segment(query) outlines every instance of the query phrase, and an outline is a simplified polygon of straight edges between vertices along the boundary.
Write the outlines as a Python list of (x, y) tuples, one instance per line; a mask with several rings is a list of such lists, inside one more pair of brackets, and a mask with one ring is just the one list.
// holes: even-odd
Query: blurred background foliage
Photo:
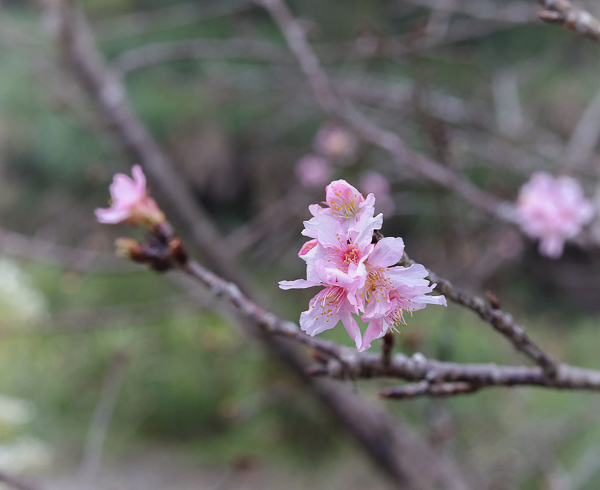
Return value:
[[(36, 411), (25, 429), (6, 433), (7, 442), (24, 432), (43, 442), (57, 474), (79, 462), (90, 422), (116, 354), (128, 359), (107, 440), (107, 466), (128, 454), (159, 448), (195, 464), (244, 472), (263, 465), (302, 488), (356, 488), (365, 484), (385, 486), (341, 431), (291, 376), (270, 360), (214, 307), (200, 309), (168, 278), (137, 269), (81, 272), (30, 259), (3, 256), (0, 271), (0, 392), (31, 402)], [(423, 33), (437, 22), (426, 1), (291, 1), (332, 76), (367, 114), (400, 134), (412, 146), (461, 171), (490, 192), (510, 200), (535, 169), (561, 173), (570, 136), (597, 89), (597, 47), (563, 30), (535, 22), (535, 2), (522, 1), (525, 22), (485, 20), (458, 10), (445, 15), (446, 32)], [(288, 62), (268, 64), (258, 59), (184, 59), (150, 65), (125, 75), (131, 102), (152, 133), (164, 146), (226, 235), (270, 206), (285, 217), (285, 225), (266, 230), (260, 240), (241, 254), (238, 262), (254, 274), (280, 315), (294, 320), (305, 307), (312, 291), (280, 292), (276, 281), (301, 277), (304, 265), (296, 257), (307, 204), (323, 200), (323, 188), (298, 190), (295, 162), (313, 151), (314, 136), (326, 121), (267, 14), (243, 1), (87, 0), (82, 2), (106, 59), (118, 63), (124, 53), (150, 44), (189, 40), (264, 40), (279, 48)], [(3, 228), (45, 240), (110, 254), (114, 238), (131, 230), (96, 225), (92, 209), (105, 205), (113, 172), (128, 172), (131, 165), (112, 144), (92, 104), (56, 63), (57, 54), (36, 11), (22, 1), (5, 1), (0, 28), (0, 213)], [(357, 185), (362, 172), (374, 169), (389, 178), (396, 211), (385, 216), (383, 234), (404, 237), (409, 255), (459, 284), (479, 293), (490, 288), (538, 341), (561, 360), (598, 369), (600, 269), (597, 258), (571, 248), (559, 262), (539, 258), (534, 245), (454, 197), (412, 177), (379, 151), (360, 143), (350, 162), (334, 167), (335, 176)], [(596, 395), (527, 389), (500, 389), (446, 401), (424, 400), (385, 404), (439, 447), (451, 451), (465, 466), (489, 477), (489, 489), (548, 488), (565, 474), (581, 475), (579, 489), (600, 488), (600, 471), (586, 463), (600, 433)], [(522, 363), (509, 345), (469, 313), (452, 306), (418, 312), (397, 339), (400, 352), (460, 362)], [(598, 159), (595, 153), (590, 164), (574, 170), (591, 196), (597, 183)], [(401, 56), (367, 56), (370, 44), (397, 46), (411, 48)], [(357, 382), (355, 389), (372, 399), (387, 382)], [(348, 340), (340, 327), (324, 335), (345, 344)], [(501, 12), (506, 2), (487, 1), (485, 6)], [(277, 488), (279, 480), (265, 480), (261, 488)], [(505, 106), (514, 108), (503, 120)]]

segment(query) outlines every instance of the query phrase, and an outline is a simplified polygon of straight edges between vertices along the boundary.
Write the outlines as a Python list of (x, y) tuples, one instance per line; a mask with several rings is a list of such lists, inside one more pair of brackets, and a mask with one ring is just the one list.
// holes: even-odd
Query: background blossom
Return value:
[(540, 240), (539, 249), (540, 253), (551, 258), (557, 258), (562, 255), (565, 241), (576, 236), (592, 219), (594, 215), (594, 207), (592, 202), (585, 198), (583, 190), (578, 181), (569, 176), (562, 176), (555, 178), (546, 172), (538, 172), (531, 177), (530, 181), (523, 185), (520, 191), (517, 202), (518, 218), (521, 228), (529, 237)]

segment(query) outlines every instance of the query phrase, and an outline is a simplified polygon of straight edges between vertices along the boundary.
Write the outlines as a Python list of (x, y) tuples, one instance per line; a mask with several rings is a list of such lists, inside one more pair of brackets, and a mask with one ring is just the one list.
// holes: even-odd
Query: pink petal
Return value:
[(353, 241), (361, 248), (362, 248), (371, 243), (374, 230), (381, 229), (383, 222), (383, 216), (381, 213), (373, 218), (374, 208), (367, 208), (363, 214), (360, 217), (357, 223), (351, 229), (354, 235)]
[(356, 345), (356, 348), (360, 351), (362, 343), (362, 335), (359, 327), (356, 321), (352, 315), (345, 309), (340, 309), (339, 316), (346, 330)]
[(314, 311), (317, 309), (309, 309), (309, 310), (301, 313), (300, 320), (300, 325), (301, 329), (311, 336), (314, 336), (336, 326), (339, 321), (339, 315), (325, 316), (324, 315), (318, 316), (318, 312)]
[(325, 267), (323, 261), (316, 261), (315, 270), (320, 280), (324, 283), (337, 286), (345, 289), (349, 291), (355, 291), (360, 287), (360, 278), (351, 276), (336, 268)]
[(311, 204), (313, 205), (309, 205), (309, 210), (311, 214), (315, 217), (325, 213), (329, 213), (330, 215), (330, 210), (322, 207), (320, 205), (316, 204)]
[(404, 243), (402, 238), (398, 238), (386, 237), (379, 241), (374, 248), (368, 259), (368, 264), (375, 267), (381, 267), (385, 268), (390, 267), (398, 263), (402, 258), (404, 251)]
[(130, 213), (128, 209), (106, 208), (97, 208), (94, 212), (97, 220), (99, 223), (110, 224), (115, 224), (120, 223), (129, 217)]
[(324, 247), (332, 247), (339, 248), (342, 231), (341, 227), (337, 220), (331, 216), (325, 215), (321, 215), (304, 222), (305, 228), (302, 232), (303, 235), (316, 239)]
[(392, 267), (387, 270), (386, 274), (393, 282), (396, 287), (406, 286), (409, 287), (419, 287), (426, 286), (430, 283), (425, 278), (427, 277), (428, 273), (424, 266), (420, 264), (414, 264), (407, 268), (400, 266)]
[(316, 238), (305, 243), (300, 250), (298, 254), (299, 258), (305, 255), (311, 250), (318, 244), (318, 240)]
[(138, 195), (146, 195), (146, 178), (144, 173), (140, 165), (134, 165), (132, 169), (132, 173), (133, 179), (135, 183)]
[(140, 194), (134, 181), (124, 174), (119, 173), (113, 177), (113, 181), (109, 188), (111, 196), (114, 202), (120, 206), (131, 205), (140, 199)]
[(370, 321), (368, 326), (363, 337), (362, 344), (359, 349), (359, 353), (371, 347), (372, 341), (383, 336), (387, 330), (379, 319), (375, 319)]
[(318, 282), (314, 282), (301, 279), (291, 281), (279, 281), (279, 287), (284, 290), (295, 289), (302, 289), (317, 286), (321, 284)]
[(300, 320), (300, 325), (301, 329), (311, 336), (313, 336), (336, 326), (339, 321), (339, 316), (337, 311), (333, 311), (329, 314), (323, 314), (322, 302), (320, 302), (320, 298), (326, 290), (324, 290), (319, 293), (310, 301), (308, 310), (301, 313)]
[(360, 211), (360, 205), (365, 199), (359, 191), (344, 180), (338, 180), (330, 183), (326, 188), (326, 201), (332, 212), (338, 219), (345, 220), (353, 218)]

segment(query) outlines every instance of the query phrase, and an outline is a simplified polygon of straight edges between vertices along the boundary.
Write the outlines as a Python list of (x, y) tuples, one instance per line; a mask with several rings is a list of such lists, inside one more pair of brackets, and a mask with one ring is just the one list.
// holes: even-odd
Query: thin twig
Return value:
[(395, 343), (395, 338), (393, 332), (388, 332), (382, 337), (381, 348), (381, 359), (382, 365), (387, 366), (391, 365), (391, 360), (393, 348)]
[(235, 280), (238, 284), (244, 285), (249, 282), (248, 278), (232, 265), (224, 249), (217, 246), (220, 241), (220, 234), (207, 213), (201, 206), (182, 177), (177, 172), (176, 167), (149, 132), (136, 114), (127, 96), (125, 88), (117, 76), (107, 66), (94, 41), (93, 34), (83, 14), (70, 5), (67, 0), (40, 0), (47, 15), (56, 20), (58, 41), (66, 65), (71, 69), (79, 82), (97, 104), (103, 116), (111, 126), (115, 138), (118, 143), (135, 162), (140, 163), (155, 182), (163, 198), (175, 209), (194, 239), (194, 243), (220, 273)]
[(117, 40), (127, 37), (137, 36), (142, 34), (164, 30), (240, 13), (252, 7), (248, 3), (236, 0), (231, 1), (223, 0), (206, 4), (193, 0), (150, 10), (139, 11), (118, 16), (98, 20), (93, 23), (94, 30), (102, 42)]
[(589, 168), (600, 133), (600, 92), (599, 90), (583, 112), (569, 139), (565, 153), (566, 166), (574, 169), (579, 168), (587, 164)]
[(600, 43), (600, 21), (587, 11), (577, 8), (569, 0), (537, 0), (540, 5), (545, 9), (538, 14), (539, 18), (550, 23), (554, 23), (573, 31), (582, 36), (592, 40), (597, 43)]
[(0, 228), (0, 251), (5, 254), (14, 257), (39, 261), (58, 266), (70, 271), (83, 272), (100, 272), (105, 274), (131, 272), (139, 269), (139, 266), (132, 264), (125, 264), (112, 254), (96, 252), (92, 250), (80, 247), (76, 248), (61, 245), (46, 239), (28, 236), (9, 230)]
[(198, 40), (175, 41), (166, 43), (159, 43), (146, 45), (126, 51), (118, 56), (112, 63), (112, 68), (123, 77), (133, 71), (161, 63), (182, 60), (198, 59), (202, 60), (213, 59), (219, 60), (234, 59), (248, 59), (257, 60), (273, 64), (288, 64), (293, 62), (288, 53), (276, 44), (252, 39), (233, 39), (221, 40), (204, 39)]
[(127, 355), (123, 352), (118, 352), (113, 358), (108, 372), (106, 376), (99, 401), (94, 412), (87, 436), (79, 473), (81, 481), (84, 485), (92, 484), (95, 480), (100, 469), (101, 460), (106, 436), (122, 384), (124, 376), (129, 360)]
[(381, 397), (385, 398), (402, 399), (410, 399), (422, 396), (435, 397), (446, 397), (464, 394), (473, 393), (479, 390), (479, 385), (463, 382), (433, 384), (427, 381), (420, 382), (407, 384), (399, 387), (394, 387), (383, 390), (379, 393)]
[[(526, 333), (523, 327), (517, 323), (511, 315), (498, 308), (488, 306), (482, 298), (471, 295), (457, 288), (448, 280), (440, 277), (430, 270), (428, 279), (437, 285), (436, 289), (446, 296), (449, 300), (466, 307), (477, 313), (483, 320), (487, 322), (498, 332), (508, 339), (516, 349), (524, 354), (538, 364), (550, 378), (557, 374), (557, 362), (532, 341)], [(400, 264), (407, 266), (415, 263), (405, 254)]]

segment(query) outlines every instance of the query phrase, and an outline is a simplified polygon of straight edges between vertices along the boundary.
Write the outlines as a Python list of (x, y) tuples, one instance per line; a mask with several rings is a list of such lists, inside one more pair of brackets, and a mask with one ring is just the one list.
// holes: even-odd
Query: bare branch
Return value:
[(395, 338), (394, 337), (393, 332), (387, 332), (382, 339), (381, 349), (381, 359), (382, 365), (387, 366), (391, 364), (392, 353), (395, 342)]
[(230, 1), (226, 0), (206, 4), (192, 0), (154, 9), (125, 14), (120, 16), (107, 18), (95, 21), (93, 25), (95, 31), (102, 42), (110, 41), (176, 27), (192, 24), (225, 16), (238, 14), (250, 8), (249, 4), (243, 1), (234, 0)]
[[(426, 359), (421, 353), (409, 358), (399, 353), (392, 357), (389, 363), (383, 363), (381, 354), (359, 353), (352, 349), (330, 342), (311, 337), (301, 331), (296, 324), (282, 320), (254, 303), (242, 294), (238, 287), (226, 281), (207, 270), (195, 261), (189, 261), (182, 270), (209, 288), (214, 295), (226, 299), (242, 315), (256, 324), (266, 333), (286, 337), (336, 360), (326, 364), (327, 372), (321, 370), (313, 374), (324, 375), (340, 379), (359, 377), (369, 378), (376, 377), (392, 377), (415, 381), (426, 380), (432, 383), (453, 382), (464, 382), (476, 385), (480, 388), (496, 386), (536, 386), (560, 389), (587, 390), (600, 390), (600, 371), (575, 367), (565, 364), (554, 364), (554, 376), (550, 377), (541, 367), (503, 366), (492, 364), (466, 364), (443, 362)], [(492, 310), (507, 316), (502, 310)], [(488, 311), (484, 304), (481, 311)], [(457, 290), (454, 294), (461, 295)]]
[(408, 384), (398, 387), (389, 388), (380, 392), (380, 396), (384, 398), (405, 399), (410, 399), (422, 396), (437, 397), (446, 397), (459, 395), (473, 393), (479, 390), (479, 385), (463, 382), (433, 384), (427, 381), (421, 381), (420, 383)]
[(565, 153), (566, 165), (573, 169), (580, 168), (590, 163), (600, 134), (600, 92), (599, 90), (583, 112), (569, 139)]
[(55, 19), (58, 26), (57, 36), (65, 63), (73, 72), (82, 86), (97, 104), (102, 114), (112, 128), (115, 139), (134, 161), (139, 162), (157, 184), (157, 189), (162, 191), (163, 196), (185, 223), (202, 253), (223, 275), (236, 279), (239, 284), (244, 284), (248, 281), (238, 270), (232, 267), (225, 250), (216, 246), (220, 241), (219, 233), (205, 210), (201, 208), (185, 181), (179, 176), (174, 165), (137, 116), (127, 97), (125, 89), (118, 77), (108, 68), (94, 42), (93, 35), (86, 20), (80, 12), (71, 7), (67, 0), (41, 0), (47, 15)]
[(554, 23), (571, 30), (582, 36), (590, 39), (597, 43), (600, 43), (600, 21), (587, 11), (577, 8), (569, 0), (538, 0), (538, 3), (545, 9), (537, 15), (543, 20), (550, 23)]
[(129, 358), (125, 352), (117, 352), (113, 357), (102, 388), (100, 399), (94, 412), (87, 436), (79, 473), (80, 479), (84, 486), (93, 485), (100, 469), (103, 450), (106, 437), (121, 388), (125, 373), (129, 363)]
[(161, 63), (182, 60), (199, 59), (203, 60), (210, 59), (222, 60), (229, 59), (249, 59), (262, 61), (275, 64), (288, 64), (293, 62), (288, 53), (273, 43), (251, 39), (241, 39), (213, 40), (208, 39), (196, 40), (178, 41), (145, 45), (141, 47), (126, 51), (117, 57), (112, 63), (112, 68), (122, 76), (139, 69)]
[(131, 264), (126, 265), (112, 254), (100, 253), (84, 248), (77, 248), (60, 245), (51, 241), (35, 237), (29, 237), (16, 232), (0, 228), (0, 251), (13, 257), (36, 260), (58, 266), (72, 271), (83, 272), (119, 273), (139, 270), (139, 266)]
[[(524, 354), (539, 365), (547, 376), (552, 377), (556, 375), (557, 364), (555, 360), (532, 341), (525, 332), (524, 328), (515, 321), (512, 315), (492, 306), (488, 306), (482, 298), (471, 295), (453, 286), (450, 281), (440, 277), (430, 270), (428, 279), (437, 285), (436, 289), (446, 296), (449, 300), (466, 307), (477, 313), (483, 320), (487, 322), (498, 332), (508, 339), (516, 349)], [(412, 265), (413, 261), (405, 255), (401, 261), (401, 265)]]

